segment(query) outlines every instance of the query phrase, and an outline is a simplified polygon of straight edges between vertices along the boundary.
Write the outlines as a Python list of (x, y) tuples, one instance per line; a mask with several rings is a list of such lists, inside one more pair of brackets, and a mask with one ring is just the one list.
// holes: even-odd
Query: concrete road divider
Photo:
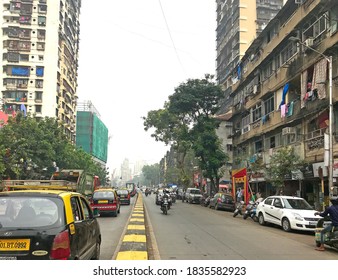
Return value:
[(112, 259), (121, 260), (148, 260), (147, 244), (147, 240), (145, 226), (144, 213), (143, 198), (141, 193), (138, 193), (136, 202), (131, 214), (126, 230), (118, 251), (115, 258)]

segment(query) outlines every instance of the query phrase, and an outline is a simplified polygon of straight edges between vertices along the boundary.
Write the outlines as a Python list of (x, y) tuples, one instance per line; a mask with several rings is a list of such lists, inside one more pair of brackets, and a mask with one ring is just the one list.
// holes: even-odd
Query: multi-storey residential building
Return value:
[(230, 165), (225, 166), (226, 171), (220, 181), (228, 184), (231, 179), (230, 173), (232, 160), (232, 140), (228, 138), (229, 133), (232, 129), (232, 123), (228, 121), (231, 115), (228, 108), (231, 108), (230, 96), (231, 90), (231, 85), (237, 81), (238, 77), (233, 75), (233, 70), (236, 69), (241, 72), (239, 63), (247, 50), (257, 36), (262, 32), (269, 22), (278, 12), (282, 7), (285, 1), (281, 0), (217, 0), (217, 22), (216, 37), (217, 47), (216, 70), (218, 83), (224, 87), (225, 91), (225, 97), (218, 118), (222, 123), (217, 131), (218, 136), (222, 139), (223, 150), (229, 155), (229, 159)]
[[(233, 187), (249, 185), (253, 190), (261, 192), (265, 195), (273, 194), (276, 190), (267, 181), (267, 177), (263, 170), (253, 172), (250, 168), (254, 163), (260, 161), (265, 165), (269, 164), (271, 155), (280, 147), (291, 145), (299, 156), (308, 163), (296, 174), (290, 174), (290, 178), (285, 178), (284, 194), (304, 196), (311, 204), (318, 205), (322, 203), (323, 190), (326, 200), (331, 190), (328, 185), (329, 180), (327, 166), (324, 162), (324, 135), (329, 129), (329, 122), (333, 122), (333, 136), (331, 140), (333, 144), (332, 155), (334, 162), (332, 175), (334, 185), (338, 176), (337, 160), (338, 156), (337, 133), (337, 108), (336, 104), (338, 93), (338, 34), (337, 30), (338, 12), (338, 2), (334, 0), (305, 0), (299, 1), (289, 0), (275, 17), (265, 28), (249, 47), (240, 62), (241, 70), (233, 68), (231, 75), (234, 82), (228, 89), (230, 97), (228, 101), (231, 105), (228, 111), (229, 119), (233, 124), (232, 138), (233, 142)], [(332, 95), (333, 117), (329, 117), (330, 91)], [(332, 67), (332, 81), (329, 75), (329, 63)], [(327, 59), (332, 55), (332, 65)]]
[(38, 118), (43, 117), (55, 117), (64, 125), (65, 131), (71, 140), (75, 140), (75, 132), (77, 89), (79, 35), (79, 17), (81, 5), (81, 0), (4, 0), (0, 11), (2, 23), (1, 27), (0, 40), (2, 44), (2, 71), (0, 88), (1, 94), (1, 110), (10, 115), (15, 115), (19, 110)]
[(216, 36), (217, 50), (216, 67), (217, 77), (219, 84), (231, 84), (232, 80), (231, 71), (236, 67), (250, 45), (256, 37), (265, 27), (272, 18), (276, 15), (283, 5), (283, 0), (216, 0), (217, 6), (217, 23)]

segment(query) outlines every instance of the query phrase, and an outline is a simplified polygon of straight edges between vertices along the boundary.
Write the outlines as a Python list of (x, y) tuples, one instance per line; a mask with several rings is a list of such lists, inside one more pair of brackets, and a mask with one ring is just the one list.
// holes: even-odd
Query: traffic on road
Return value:
[[(233, 197), (229, 194), (217, 193), (210, 198), (210, 203), (206, 205), (203, 196), (193, 188), (179, 198), (178, 194), (169, 188), (137, 190), (132, 198), (126, 188), (121, 191), (106, 186), (95, 189), (90, 196), (67, 190), (61, 185), (31, 181), (29, 182), (7, 182), (12, 188), (0, 192), (0, 260), (9, 260), (32, 259), (36, 260), (69, 259), (96, 259), (107, 260), (116, 259), (123, 247), (128, 249), (122, 254), (123, 258), (131, 259), (138, 254), (132, 251), (143, 243), (143, 258), (169, 260), (224, 260), (245, 260), (318, 259), (338, 259), (335, 246), (326, 247), (325, 252), (318, 252), (315, 248), (320, 245), (320, 233), (316, 225), (321, 219), (304, 199), (284, 196), (272, 196), (261, 200), (247, 209), (245, 204), (235, 204)], [(128, 203), (121, 203), (122, 197), (129, 198)], [(241, 215), (233, 215), (241, 209)]]

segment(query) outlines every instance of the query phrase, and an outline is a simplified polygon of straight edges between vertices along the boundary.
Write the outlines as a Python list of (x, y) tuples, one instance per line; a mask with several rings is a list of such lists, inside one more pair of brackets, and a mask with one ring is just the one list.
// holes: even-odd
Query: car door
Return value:
[(74, 247), (76, 258), (81, 259), (86, 259), (87, 251), (86, 253), (88, 246), (87, 247), (88, 237), (89, 239), (88, 234), (87, 226), (85, 222), (84, 214), (82, 208), (80, 198), (78, 195), (73, 195), (70, 200), (74, 219), (74, 222), (75, 234), (72, 235), (72, 239), (71, 241), (72, 245), (71, 245), (73, 250)]
[(261, 210), (264, 214), (264, 219), (266, 222), (270, 222), (272, 221), (271, 214), (272, 216), (271, 210), (272, 212), (272, 208), (273, 198), (272, 198), (269, 197), (264, 200), (264, 203), (262, 203), (260, 211)]
[(95, 248), (96, 243), (99, 232), (98, 231), (97, 222), (94, 217), (91, 209), (87, 201), (82, 197), (80, 197), (80, 200), (82, 208), (84, 214), (84, 218), (82, 222), (84, 225), (84, 231), (86, 232), (87, 240), (85, 247), (86, 247), (84, 257), (86, 259), (90, 259), (93, 255)]
[(279, 225), (281, 224), (281, 220), (283, 212), (283, 209), (282, 202), (281, 198), (277, 197), (275, 198), (274, 199), (272, 205), (269, 211), (272, 224), (273, 223)]

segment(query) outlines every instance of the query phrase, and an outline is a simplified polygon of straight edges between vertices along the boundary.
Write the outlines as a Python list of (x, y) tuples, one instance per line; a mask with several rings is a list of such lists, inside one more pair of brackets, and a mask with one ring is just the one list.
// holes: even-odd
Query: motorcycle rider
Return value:
[(331, 221), (332, 221), (331, 224), (323, 228), (321, 232), (321, 243), (320, 247), (316, 247), (316, 250), (320, 251), (324, 251), (325, 250), (324, 243), (324, 237), (325, 233), (330, 232), (334, 227), (338, 227), (338, 197), (333, 197), (335, 198), (331, 198), (330, 201), (332, 204), (332, 205), (328, 207), (325, 211), (321, 212), (316, 212), (315, 215), (318, 215), (322, 217), (326, 217), (329, 214)]

